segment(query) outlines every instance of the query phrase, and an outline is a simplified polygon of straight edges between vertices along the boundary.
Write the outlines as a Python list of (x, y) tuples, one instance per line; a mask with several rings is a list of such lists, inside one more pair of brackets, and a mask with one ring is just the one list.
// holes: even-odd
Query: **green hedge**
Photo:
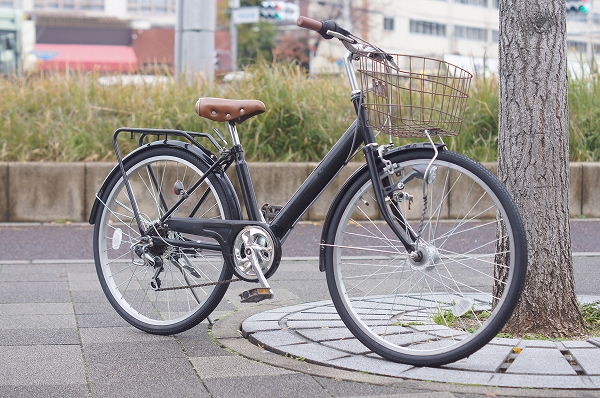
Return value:
[[(0, 107), (2, 114), (0, 121), (0, 161), (89, 161), (114, 160), (111, 141), (113, 131), (120, 126), (209, 131), (215, 126), (225, 134), (226, 126), (205, 121), (194, 113), (194, 104), (199, 96), (260, 99), (266, 104), (267, 112), (251, 119), (239, 127), (241, 140), (250, 161), (317, 161), (325, 154), (354, 118), (352, 105), (349, 100), (347, 83), (344, 77), (310, 78), (297, 66), (282, 64), (265, 64), (247, 69), (244, 80), (237, 82), (206, 84), (199, 80), (192, 85), (169, 81), (165, 83), (133, 85), (124, 84), (100, 85), (98, 75), (81, 73), (42, 75), (31, 75), (21, 80), (12, 79), (0, 80)], [(482, 161), (495, 161), (497, 156), (497, 133), (498, 87), (495, 79), (473, 81), (461, 135), (446, 140), (450, 148)], [(570, 82), (571, 136), (571, 161), (600, 161), (599, 109), (596, 103), (600, 96), (600, 88), (595, 78)], [(135, 141), (123, 140), (125, 152), (135, 147)]]

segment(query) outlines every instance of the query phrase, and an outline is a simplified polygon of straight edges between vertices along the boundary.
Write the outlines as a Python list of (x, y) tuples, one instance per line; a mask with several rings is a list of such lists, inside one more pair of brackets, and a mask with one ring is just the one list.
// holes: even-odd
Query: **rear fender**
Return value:
[[(200, 148), (185, 142), (174, 140), (163, 140), (151, 142), (136, 149), (123, 158), (123, 165), (127, 164), (133, 157), (142, 152), (159, 147), (173, 147), (182, 148), (195, 154), (203, 162), (209, 167), (214, 164), (217, 158), (213, 153), (204, 147)], [(90, 214), (89, 223), (93, 225), (95, 222), (98, 210), (101, 208), (101, 202), (99, 198), (102, 198), (109, 183), (115, 175), (120, 175), (121, 171), (118, 163), (108, 175), (104, 181), (100, 189), (97, 193)], [(218, 167), (214, 173), (215, 177), (221, 180), (222, 184), (230, 192), (227, 192), (228, 196), (234, 198), (235, 204), (239, 210), (238, 214), (241, 214), (241, 208), (236, 194), (231, 182), (225, 173)]]

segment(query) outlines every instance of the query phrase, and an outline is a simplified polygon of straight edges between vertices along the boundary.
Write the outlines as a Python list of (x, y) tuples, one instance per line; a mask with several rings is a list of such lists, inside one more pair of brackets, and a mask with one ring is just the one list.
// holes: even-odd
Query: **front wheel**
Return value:
[(386, 204), (401, 230), (414, 237), (420, 234), (418, 249), (420, 258), (412, 258), (385, 221), (381, 220), (371, 181), (366, 170), (345, 192), (333, 214), (324, 244), (327, 280), (332, 299), (341, 318), (357, 339), (374, 352), (390, 360), (418, 366), (438, 366), (466, 357), (481, 348), (499, 332), (515, 308), (524, 284), (527, 261), (525, 231), (515, 205), (506, 190), (492, 173), (471, 159), (449, 151), (441, 151), (433, 166), (435, 176), (427, 187), (427, 200), (423, 199), (423, 174), (433, 154), (431, 150), (413, 150), (389, 154), (395, 170), (393, 174), (379, 173), (384, 186), (404, 186), (386, 196)]
[(226, 264), (220, 252), (169, 244), (166, 240), (175, 241), (199, 242), (199, 237), (171, 231), (157, 221), (184, 195), (189, 195), (185, 202), (173, 213), (173, 217), (240, 219), (239, 206), (234, 200), (235, 195), (230, 183), (214, 174), (210, 175), (192, 192), (192, 188), (208, 169), (207, 164), (196, 155), (178, 148), (160, 147), (142, 151), (125, 161), (124, 165), (139, 209), (142, 228), (155, 238), (152, 246), (140, 236), (140, 231), (121, 173), (115, 174), (100, 198), (102, 205), (96, 216), (94, 234), (94, 253), (97, 273), (103, 290), (115, 310), (130, 324), (149, 333), (162, 334), (179, 333), (196, 325), (212, 312), (225, 294), (232, 271)]

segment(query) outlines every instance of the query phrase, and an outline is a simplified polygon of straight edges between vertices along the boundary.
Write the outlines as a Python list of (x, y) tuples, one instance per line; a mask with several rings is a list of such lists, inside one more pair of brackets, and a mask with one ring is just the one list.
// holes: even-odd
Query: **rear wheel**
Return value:
[[(418, 259), (411, 258), (398, 238), (380, 217), (370, 178), (366, 170), (346, 191), (333, 216), (325, 243), (327, 281), (332, 298), (340, 316), (356, 338), (377, 354), (394, 361), (421, 366), (435, 366), (455, 361), (471, 354), (487, 343), (499, 332), (517, 304), (525, 280), (526, 264), (526, 243), (524, 229), (515, 205), (506, 190), (494, 176), (481, 165), (461, 155), (442, 150), (433, 166), (438, 175), (428, 184), (426, 209), (423, 198), (423, 174), (433, 154), (427, 150), (413, 150), (390, 155), (395, 167), (393, 175), (381, 172), (382, 181), (395, 187), (400, 181), (405, 187), (389, 195), (386, 202), (400, 228), (415, 237), (421, 231)], [(405, 216), (407, 223), (400, 221)]]
[[(102, 205), (95, 220), (94, 241), (94, 252), (97, 272), (103, 290), (113, 307), (127, 322), (144, 331), (159, 334), (178, 333), (196, 325), (212, 312), (225, 294), (232, 273), (220, 252), (178, 247), (165, 243), (149, 245), (142, 240), (122, 176), (119, 172), (109, 182), (101, 199)], [(127, 160), (124, 165), (140, 212), (142, 227), (153, 235), (168, 239), (184, 241), (206, 241), (206, 239), (171, 231), (157, 224), (157, 220), (182, 197), (174, 193), (174, 187), (188, 192), (209, 167), (195, 155), (177, 148), (162, 148), (148, 149)], [(240, 219), (239, 208), (232, 200), (232, 188), (214, 175), (209, 175), (172, 216), (179, 217)], [(190, 289), (186, 286), (201, 285)]]

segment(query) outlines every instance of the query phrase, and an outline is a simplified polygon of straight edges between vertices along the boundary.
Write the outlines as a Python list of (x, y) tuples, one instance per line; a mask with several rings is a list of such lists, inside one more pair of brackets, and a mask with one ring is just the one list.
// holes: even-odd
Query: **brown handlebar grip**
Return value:
[(297, 26), (319, 32), (322, 28), (322, 22), (307, 17), (301, 16), (297, 19)]

